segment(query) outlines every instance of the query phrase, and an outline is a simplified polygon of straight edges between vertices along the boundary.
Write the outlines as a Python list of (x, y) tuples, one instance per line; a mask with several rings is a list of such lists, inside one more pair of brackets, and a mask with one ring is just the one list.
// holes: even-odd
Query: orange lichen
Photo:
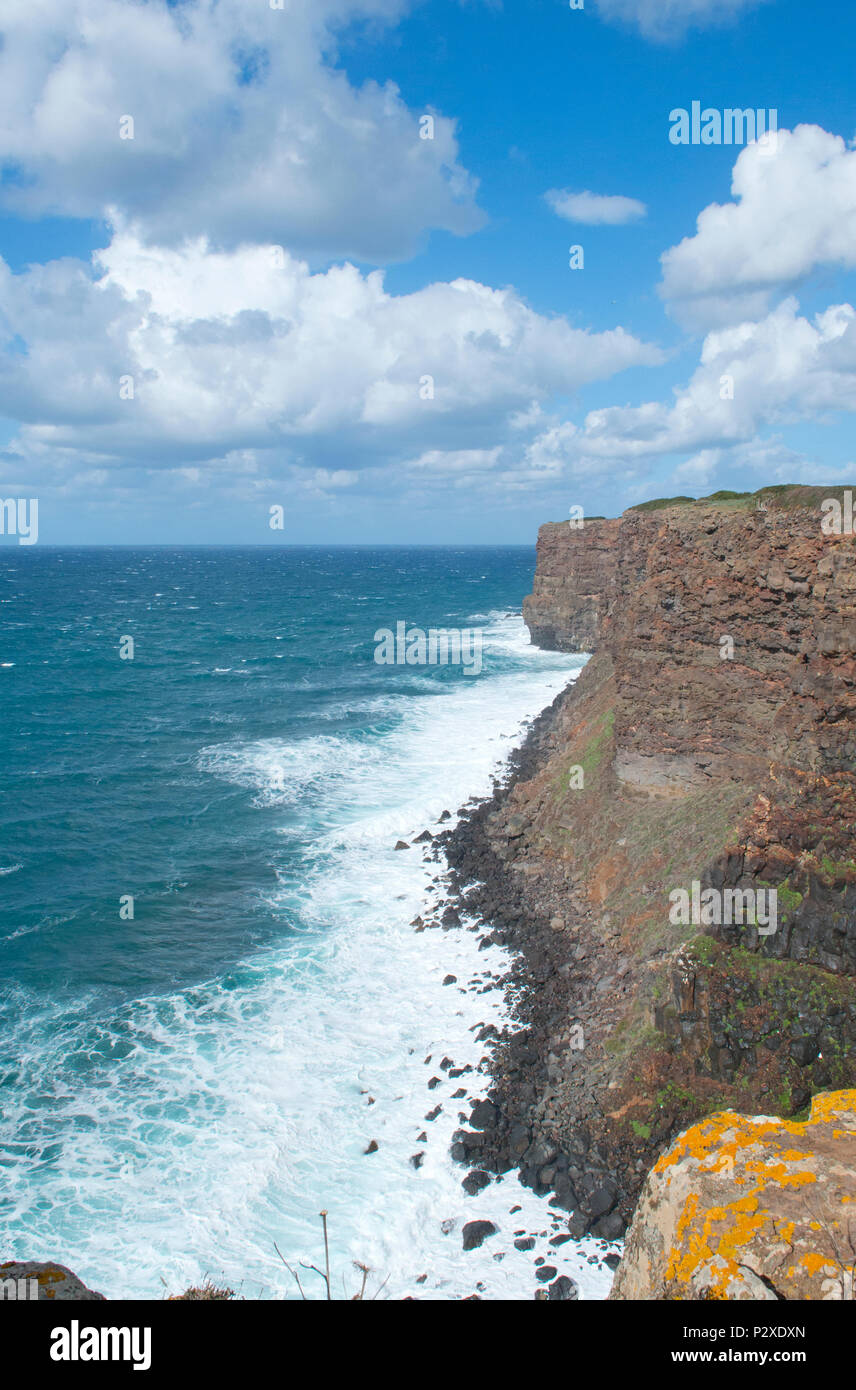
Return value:
[[(811, 1128), (856, 1115), (856, 1090), (815, 1097), (808, 1121), (795, 1121), (747, 1118), (728, 1111), (712, 1116), (687, 1130), (655, 1165), (654, 1172), (668, 1187), (681, 1160), (694, 1159), (700, 1174), (728, 1174), (736, 1185), (750, 1189), (736, 1200), (704, 1209), (702, 1195), (697, 1191), (688, 1194), (667, 1254), (666, 1284), (688, 1285), (703, 1265), (706, 1296), (722, 1300), (733, 1296), (732, 1281), (744, 1280), (740, 1257), (769, 1223), (778, 1241), (792, 1246), (798, 1229), (796, 1220), (785, 1221), (777, 1228), (762, 1200), (767, 1188), (800, 1189), (818, 1183), (818, 1176), (805, 1165), (816, 1156), (806, 1141)], [(802, 1255), (797, 1263), (812, 1277), (824, 1270), (840, 1273), (840, 1266), (826, 1254), (814, 1253)], [(834, 1128), (833, 1138), (852, 1138), (856, 1131)], [(803, 1225), (820, 1232), (821, 1225), (816, 1219)], [(792, 1267), (788, 1272), (791, 1278), (797, 1271)], [(848, 1194), (841, 1201), (855, 1200)]]
[(834, 1273), (839, 1271), (839, 1266), (829, 1256), (815, 1252), (807, 1252), (800, 1257), (798, 1263), (804, 1267), (812, 1277), (818, 1274), (821, 1270), (828, 1269)]

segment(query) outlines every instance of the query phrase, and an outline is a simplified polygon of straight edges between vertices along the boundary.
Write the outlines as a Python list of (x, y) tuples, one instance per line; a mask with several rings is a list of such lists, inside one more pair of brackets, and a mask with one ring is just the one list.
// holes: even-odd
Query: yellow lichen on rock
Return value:
[(845, 1207), (856, 1195), (856, 1091), (849, 1090), (816, 1096), (807, 1121), (791, 1121), (721, 1112), (686, 1130), (660, 1158), (649, 1175), (632, 1224), (611, 1297), (631, 1299), (727, 1299), (744, 1300), (853, 1298), (856, 1257), (856, 1215), (849, 1217)]

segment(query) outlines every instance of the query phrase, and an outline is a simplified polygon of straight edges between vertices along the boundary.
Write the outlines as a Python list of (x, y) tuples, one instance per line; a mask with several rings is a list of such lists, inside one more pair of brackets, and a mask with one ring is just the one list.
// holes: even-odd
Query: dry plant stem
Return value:
[(307, 1302), (306, 1295), (300, 1282), (299, 1277), (294, 1269), (287, 1262), (274, 1241), (274, 1247), (276, 1251), (283, 1263), (295, 1280), (301, 1295), (302, 1300)]
[(327, 1225), (327, 1211), (324, 1210), (320, 1213), (323, 1225), (325, 1250), (325, 1259), (327, 1295), (328, 1302), (332, 1298), (330, 1280), (330, 1272), (329, 1249)]

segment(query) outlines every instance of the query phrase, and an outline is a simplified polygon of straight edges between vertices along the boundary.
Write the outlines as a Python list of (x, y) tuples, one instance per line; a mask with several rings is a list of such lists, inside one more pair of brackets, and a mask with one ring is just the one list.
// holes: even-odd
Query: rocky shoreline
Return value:
[[(708, 1115), (726, 1110), (800, 1121), (817, 1094), (853, 1086), (856, 1075), (856, 775), (853, 770), (856, 708), (856, 552), (850, 538), (825, 535), (820, 525), (826, 489), (777, 486), (752, 495), (721, 494), (689, 505), (653, 501), (612, 521), (542, 527), (534, 587), (522, 610), (534, 641), (549, 649), (593, 653), (578, 678), (536, 719), (490, 799), (462, 808), (459, 822), (434, 841), (446, 857), (453, 918), (465, 915), (511, 954), (513, 963), (503, 982), (510, 1020), (486, 1064), (493, 1084), (454, 1139), (453, 1156), (467, 1167), (473, 1188), (488, 1175), (518, 1170), (524, 1182), (569, 1216), (567, 1234), (614, 1240), (625, 1234), (648, 1171), (678, 1134)], [(776, 889), (780, 911), (773, 934), (759, 931), (753, 917), (738, 926), (675, 922), (670, 913), (671, 894), (696, 882), (711, 895)]]
[[(606, 945), (594, 929), (578, 870), (536, 863), (515, 849), (515, 823), (498, 844), (493, 826), (498, 814), (514, 808), (516, 791), (542, 769), (556, 747), (559, 715), (573, 690), (573, 684), (535, 719), (490, 798), (461, 810), (455, 827), (436, 838), (448, 864), (452, 910), (483, 922), (485, 943), (496, 942), (512, 954), (512, 965), (503, 982), (510, 1020), (504, 1034), (494, 1041), (490, 1065), (492, 1083), (487, 1098), (473, 1104), (469, 1128), (457, 1131), (451, 1154), (470, 1171), (464, 1181), (473, 1190), (490, 1175), (519, 1170), (521, 1181), (540, 1195), (550, 1194), (550, 1205), (571, 1214), (566, 1230), (573, 1239), (589, 1234), (611, 1242), (623, 1236), (648, 1166), (635, 1154), (605, 1150), (598, 1132), (597, 1047), (589, 1048), (615, 1021), (608, 992), (614, 987), (623, 992), (622, 978), (630, 975), (617, 941)], [(566, 1089), (561, 1107), (554, 1084), (561, 1078), (565, 1088), (572, 1080), (574, 1125), (569, 1128)]]

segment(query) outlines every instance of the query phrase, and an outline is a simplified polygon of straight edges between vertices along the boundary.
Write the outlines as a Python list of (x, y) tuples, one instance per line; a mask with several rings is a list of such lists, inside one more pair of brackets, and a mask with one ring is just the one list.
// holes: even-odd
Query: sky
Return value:
[[(3, 0), (0, 10), (0, 498), (37, 498), (41, 544), (532, 544), (539, 524), (571, 515), (613, 515), (649, 497), (754, 489), (774, 482), (853, 482), (852, 414), (856, 408), (856, 9), (831, 0), (489, 0)], [(725, 143), (731, 109), (762, 111), (775, 133)], [(705, 141), (676, 144), (677, 114), (704, 111)]]

